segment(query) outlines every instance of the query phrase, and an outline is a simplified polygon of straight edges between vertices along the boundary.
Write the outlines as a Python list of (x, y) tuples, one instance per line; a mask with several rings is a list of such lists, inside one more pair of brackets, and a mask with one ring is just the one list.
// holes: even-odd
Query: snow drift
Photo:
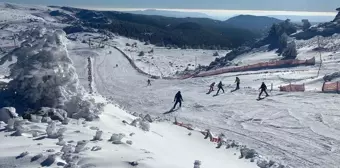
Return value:
[[(85, 90), (79, 84), (78, 77), (75, 69), (67, 51), (65, 33), (61, 30), (57, 30), (53, 32), (47, 32), (45, 28), (37, 28), (24, 33), (21, 33), (25, 35), (30, 34), (27, 39), (21, 43), (21, 46), (17, 48), (10, 53), (4, 56), (1, 60), (2, 64), (8, 60), (12, 60), (13, 55), (17, 57), (17, 62), (10, 66), (10, 78), (12, 78), (8, 85), (8, 91), (12, 99), (10, 103), (21, 110), (21, 113), (29, 109), (33, 109), (33, 111), (40, 111), (44, 107), (59, 109), (54, 112), (63, 112), (62, 114), (56, 114), (63, 117), (66, 110), (68, 117), (79, 118), (83, 118), (90, 120), (97, 118), (102, 106), (100, 104), (96, 104), (94, 100), (85, 95)], [(45, 115), (50, 114), (48, 111)]]

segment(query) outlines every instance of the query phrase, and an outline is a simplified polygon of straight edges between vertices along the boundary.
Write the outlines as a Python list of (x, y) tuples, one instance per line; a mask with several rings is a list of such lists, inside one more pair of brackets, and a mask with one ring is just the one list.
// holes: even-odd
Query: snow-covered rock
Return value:
[(79, 153), (84, 150), (85, 147), (88, 142), (89, 141), (83, 140), (82, 141), (78, 141), (76, 146), (75, 149), (75, 153)]
[(116, 133), (112, 134), (112, 135), (109, 141), (112, 141), (113, 144), (121, 144), (124, 142), (120, 141), (125, 137), (125, 135), (120, 133), (121, 134), (114, 134)]
[(0, 121), (2, 121), (6, 123), (7, 123), (9, 119), (18, 117), (18, 113), (17, 115), (16, 110), (14, 107), (4, 107), (0, 109)]
[(103, 131), (97, 130), (95, 135), (93, 139), (94, 140), (101, 140), (101, 137), (103, 133)]
[(64, 132), (68, 129), (64, 128), (61, 128), (57, 130), (56, 125), (57, 124), (53, 121), (51, 121), (47, 127), (46, 129), (47, 137), (50, 138), (58, 138), (62, 136), (63, 136)]
[(195, 160), (194, 164), (194, 168), (200, 168), (201, 164), (201, 161), (197, 160)]

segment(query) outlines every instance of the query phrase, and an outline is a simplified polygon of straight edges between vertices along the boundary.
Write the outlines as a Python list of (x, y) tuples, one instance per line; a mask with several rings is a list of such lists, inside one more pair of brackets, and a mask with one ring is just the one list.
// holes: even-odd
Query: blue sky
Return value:
[(327, 12), (334, 12), (336, 8), (340, 7), (340, 0), (2, 0), (6, 2), (29, 4), (56, 5), (66, 6), (87, 7), (94, 7), (99, 8), (103, 7), (108, 8), (164, 8), (187, 9), (215, 9), (238, 10), (264, 10), (287, 11), (304, 11)]

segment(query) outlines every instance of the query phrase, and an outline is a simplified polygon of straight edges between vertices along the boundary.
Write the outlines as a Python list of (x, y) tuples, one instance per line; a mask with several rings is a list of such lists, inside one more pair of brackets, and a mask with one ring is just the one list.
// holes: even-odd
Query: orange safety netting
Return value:
[(212, 70), (204, 72), (200, 72), (199, 74), (193, 76), (196, 77), (202, 77), (216, 75), (231, 72), (240, 72), (254, 70), (264, 69), (269, 68), (273, 68), (283, 66), (288, 66), (295, 65), (293, 66), (303, 65), (315, 65), (315, 57), (312, 58), (308, 60), (297, 60), (293, 59), (289, 60), (281, 60), (266, 62), (249, 65), (236, 67), (228, 68), (223, 68), (215, 70)]
[(300, 85), (294, 84), (290, 84), (285, 86), (280, 86), (279, 89), (280, 87), (280, 91), (289, 92), (304, 92), (305, 90), (305, 86), (304, 84)]
[(326, 82), (323, 84), (322, 91), (325, 92), (339, 92), (340, 90), (340, 82)]

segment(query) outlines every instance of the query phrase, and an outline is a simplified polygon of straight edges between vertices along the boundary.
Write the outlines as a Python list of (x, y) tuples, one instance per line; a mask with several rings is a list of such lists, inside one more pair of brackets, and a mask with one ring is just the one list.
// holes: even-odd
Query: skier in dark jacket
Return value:
[(175, 109), (177, 104), (179, 103), (180, 108), (181, 107), (183, 99), (180, 91), (178, 91), (175, 96), (174, 99), (175, 104), (174, 105), (172, 109)]
[(240, 80), (237, 76), (235, 81), (236, 85), (237, 85), (235, 90), (239, 90), (240, 89), (239, 85), (240, 87)]
[(266, 97), (269, 96), (269, 95), (266, 90), (267, 90), (267, 87), (263, 81), (259, 89), (261, 89), (260, 93), (258, 97), (260, 99), (261, 96), (263, 92), (266, 94)]
[(151, 86), (151, 80), (149, 78), (147, 81), (147, 86)]
[(209, 92), (208, 93), (212, 92), (213, 91), (214, 91), (215, 82), (213, 82), (210, 86)]
[(220, 90), (222, 90), (224, 94), (225, 91), (224, 91), (222, 82), (220, 81), (218, 85), (218, 90), (216, 94), (217, 95), (218, 95)]

